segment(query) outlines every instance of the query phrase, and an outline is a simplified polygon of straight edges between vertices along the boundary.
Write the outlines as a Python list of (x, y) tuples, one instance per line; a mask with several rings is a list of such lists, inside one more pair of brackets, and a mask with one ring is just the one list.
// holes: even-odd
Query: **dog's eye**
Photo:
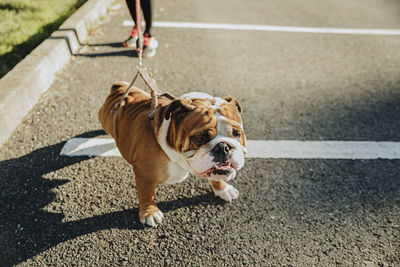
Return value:
[(192, 140), (195, 144), (199, 146), (204, 144), (207, 143), (208, 139), (208, 133), (206, 132), (198, 134), (197, 134), (191, 137)]
[(241, 132), (236, 130), (233, 130), (232, 133), (233, 137), (237, 139), (239, 139), (241, 136)]

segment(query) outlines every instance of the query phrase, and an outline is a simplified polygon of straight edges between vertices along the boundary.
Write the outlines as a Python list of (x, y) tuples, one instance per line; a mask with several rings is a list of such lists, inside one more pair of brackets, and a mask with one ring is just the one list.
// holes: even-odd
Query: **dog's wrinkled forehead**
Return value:
[(210, 109), (215, 111), (219, 113), (223, 116), (240, 124), (242, 124), (241, 115), (240, 117), (241, 108), (238, 104), (236, 100), (234, 101), (230, 101), (234, 98), (230, 97), (221, 98), (219, 97), (213, 97), (209, 94), (197, 92), (194, 92), (182, 95), (180, 98), (191, 99), (193, 105), (200, 108)]

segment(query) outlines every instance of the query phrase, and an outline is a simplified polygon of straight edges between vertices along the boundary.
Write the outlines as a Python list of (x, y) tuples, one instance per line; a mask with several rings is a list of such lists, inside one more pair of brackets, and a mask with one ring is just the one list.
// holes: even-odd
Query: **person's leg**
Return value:
[[(151, 28), (152, 24), (152, 11), (151, 0), (141, 0), (141, 6), (146, 27), (145, 28), (144, 33), (150, 33)], [(134, 23), (136, 24), (136, 1), (134, 0), (126, 0), (126, 3), (128, 7), (129, 11)]]
[[(144, 20), (146, 25), (144, 32), (145, 33), (150, 33), (150, 32), (152, 25), (152, 9), (151, 0), (141, 0), (141, 7), (143, 11)], [(126, 0), (127, 5), (131, 16), (134, 22), (135, 24), (136, 22), (136, 1), (134, 0)]]
[(130, 14), (135, 24), (136, 22), (136, 5), (135, 0), (126, 0), (126, 3), (128, 7)]
[[(144, 45), (144, 56), (151, 57), (155, 55), (155, 50), (158, 46), (158, 42), (155, 38), (151, 36), (152, 18), (152, 5), (151, 0), (141, 0), (141, 8), (143, 12), (143, 18), (145, 22), (145, 29), (143, 34), (144, 40), (143, 47)], [(136, 47), (136, 41), (138, 37), (138, 33), (135, 25), (132, 30), (128, 39), (123, 42), (123, 47)], [(136, 24), (136, 0), (126, 0), (127, 5), (131, 16)]]
[[(136, 41), (138, 37), (136, 26), (134, 26), (131, 31), (128, 38), (121, 44), (125, 47), (135, 48), (136, 46)], [(136, 1), (134, 0), (126, 0), (126, 3), (128, 7), (130, 14), (135, 24), (136, 22)]]
[(150, 33), (152, 25), (152, 5), (151, 0), (141, 0), (141, 7), (143, 11), (143, 15), (145, 23), (145, 29), (143, 34), (144, 38), (144, 54), (142, 54), (146, 57), (151, 57), (155, 55), (156, 49), (158, 47), (158, 43), (157, 41)]
[(152, 9), (151, 0), (141, 0), (141, 7), (143, 11), (143, 14), (146, 26), (145, 27), (144, 34), (148, 33), (149, 35), (152, 25)]

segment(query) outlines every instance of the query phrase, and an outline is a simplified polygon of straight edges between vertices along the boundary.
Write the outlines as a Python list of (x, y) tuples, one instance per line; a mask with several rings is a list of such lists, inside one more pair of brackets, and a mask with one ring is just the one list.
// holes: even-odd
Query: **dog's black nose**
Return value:
[(231, 148), (227, 143), (222, 142), (220, 143), (219, 143), (214, 147), (212, 151), (216, 153), (227, 153), (229, 152)]
[(220, 143), (218, 143), (212, 150), (212, 154), (214, 158), (214, 161), (224, 163), (230, 160), (231, 156), (229, 152), (230, 152), (232, 148), (229, 144), (222, 142)]

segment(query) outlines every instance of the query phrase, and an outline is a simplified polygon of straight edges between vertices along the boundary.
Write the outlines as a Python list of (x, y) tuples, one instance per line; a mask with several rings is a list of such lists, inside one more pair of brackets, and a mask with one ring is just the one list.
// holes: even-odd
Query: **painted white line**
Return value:
[[(371, 29), (349, 28), (336, 28), (314, 27), (304, 27), (286, 26), (264, 25), (233, 24), (211, 23), (204, 23), (182, 22), (167, 22), (160, 21), (156, 22), (153, 22), (152, 27), (173, 28), (201, 29), (229, 30), (239, 30), (256, 31), (279, 32), (313, 33), (334, 34), (342, 34), (365, 35), (400, 35), (400, 29)], [(132, 26), (134, 25), (133, 21), (124, 20), (123, 25), (126, 26)]]
[[(362, 141), (306, 141), (284, 140), (277, 141), (247, 140), (248, 151), (247, 158), (281, 158), (304, 159), (400, 159), (400, 142), (384, 142)], [(67, 141), (60, 154), (67, 156), (121, 156), (115, 145), (114, 140), (110, 138), (74, 138)]]
[(400, 159), (400, 142), (384, 142), (362, 141), (294, 141), (296, 140), (268, 141), (250, 140), (248, 144), (248, 151), (250, 151), (250, 157), (257, 158), (286, 158), (309, 159), (315, 158), (324, 159)]
[(61, 150), (60, 155), (71, 156), (115, 156), (120, 157), (121, 155), (116, 146), (114, 139), (110, 138), (73, 138), (68, 140)]

